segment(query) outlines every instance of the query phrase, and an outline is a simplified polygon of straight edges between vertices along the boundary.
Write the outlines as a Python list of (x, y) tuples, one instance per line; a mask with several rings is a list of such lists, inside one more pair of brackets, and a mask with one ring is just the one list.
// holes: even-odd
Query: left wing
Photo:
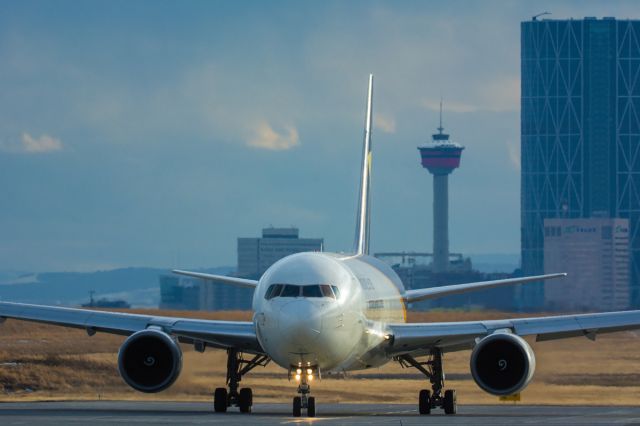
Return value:
[(257, 339), (254, 323), (249, 322), (205, 320), (101, 311), (49, 306), (4, 302), (0, 302), (0, 323), (9, 318), (38, 322), (67, 327), (85, 329), (89, 335), (101, 332), (124, 335), (129, 335), (149, 327), (160, 328), (165, 332), (176, 337), (183, 343), (204, 343), (208, 346), (219, 348), (236, 348), (246, 352), (258, 354), (265, 353)]
[(446, 296), (476, 291), (486, 289), (519, 284), (540, 282), (544, 280), (565, 277), (567, 273), (556, 273), (544, 275), (521, 277), (487, 281), (442, 286), (410, 290), (406, 290), (403, 295), (405, 302), (409, 303), (429, 299), (434, 299)]
[(387, 352), (394, 356), (437, 347), (445, 351), (453, 351), (473, 348), (478, 338), (482, 338), (498, 330), (508, 330), (520, 336), (528, 336), (535, 335), (537, 341), (541, 341), (581, 336), (595, 340), (596, 334), (636, 329), (640, 329), (640, 310), (628, 311), (529, 318), (481, 321), (426, 323), (388, 324), (389, 334), (388, 339), (390, 343)]
[(180, 275), (192, 277), (210, 281), (214, 281), (238, 286), (242, 287), (255, 288), (259, 282), (255, 280), (219, 275), (209, 274), (200, 272), (196, 272), (180, 270), (172, 270), (173, 273)]

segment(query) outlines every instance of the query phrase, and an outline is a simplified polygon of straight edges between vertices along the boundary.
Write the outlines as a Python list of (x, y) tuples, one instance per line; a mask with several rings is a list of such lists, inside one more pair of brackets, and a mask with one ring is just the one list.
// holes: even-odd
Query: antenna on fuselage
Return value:
[(372, 112), (373, 82), (373, 74), (370, 74), (369, 78), (367, 104), (366, 110), (364, 139), (360, 187), (359, 194), (355, 244), (355, 253), (358, 255), (369, 253), (370, 214), (370, 203), (369, 196), (372, 153), (371, 144)]

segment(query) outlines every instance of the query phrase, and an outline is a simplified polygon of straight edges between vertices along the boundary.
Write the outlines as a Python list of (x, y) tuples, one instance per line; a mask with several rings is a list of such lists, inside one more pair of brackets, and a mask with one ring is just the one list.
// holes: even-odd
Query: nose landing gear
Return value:
[(430, 414), (433, 408), (443, 408), (446, 415), (456, 414), (457, 410), (457, 399), (455, 390), (447, 390), (443, 392), (445, 376), (443, 366), (441, 349), (434, 348), (428, 360), (420, 362), (408, 355), (402, 355), (396, 359), (402, 367), (414, 367), (427, 376), (432, 386), (432, 391), (424, 389), (419, 392), (419, 414)]
[(270, 362), (270, 358), (265, 355), (256, 355), (250, 360), (245, 360), (242, 353), (235, 349), (228, 349), (227, 370), (227, 377), (226, 382), (229, 388), (216, 388), (214, 394), (214, 412), (226, 412), (228, 407), (237, 405), (242, 413), (250, 413), (253, 405), (253, 394), (251, 388), (243, 388), (238, 391), (239, 386), (242, 376), (246, 374), (257, 366), (265, 366)]
[(302, 409), (307, 409), (307, 417), (315, 417), (316, 413), (315, 398), (310, 396), (309, 397), (310, 389), (310, 383), (314, 377), (314, 369), (309, 367), (305, 368), (298, 366), (295, 370), (295, 380), (299, 383), (297, 391), (300, 395), (293, 398), (293, 417), (300, 417), (302, 413)]

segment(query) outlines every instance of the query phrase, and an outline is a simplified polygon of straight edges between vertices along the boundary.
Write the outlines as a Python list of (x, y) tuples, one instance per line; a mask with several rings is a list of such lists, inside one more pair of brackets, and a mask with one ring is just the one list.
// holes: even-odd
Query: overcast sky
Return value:
[(236, 264), (236, 237), (258, 236), (264, 226), (298, 226), (303, 237), (324, 237), (327, 251), (349, 251), (352, 246), (368, 72), (375, 74), (372, 197), (372, 251), (411, 250), (430, 251), (432, 242), (432, 178), (420, 167), (417, 146), (428, 140), (437, 126), (439, 97), (444, 97), (444, 126), (454, 140), (466, 146), (461, 167), (450, 176), (450, 250), (470, 254), (520, 252), (519, 147), (520, 22), (548, 9), (556, 19), (594, 17), (640, 18), (636, 1), (494, 2), (219, 1), (185, 2), (139, 1), (3, 1), (0, 8), (0, 270), (92, 270), (123, 266), (195, 267)]

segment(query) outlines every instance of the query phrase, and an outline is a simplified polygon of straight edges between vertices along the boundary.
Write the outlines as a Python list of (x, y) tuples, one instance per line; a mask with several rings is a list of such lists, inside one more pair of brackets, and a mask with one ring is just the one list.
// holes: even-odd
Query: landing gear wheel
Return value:
[(250, 413), (252, 408), (252, 390), (249, 388), (242, 388), (239, 393), (238, 401), (238, 405), (241, 413)]
[(307, 416), (310, 417), (315, 417), (316, 415), (315, 401), (315, 397), (309, 397), (308, 400), (307, 405), (308, 403), (307, 410)]
[(424, 389), (419, 392), (419, 414), (423, 415), (427, 415), (431, 413), (431, 391)]
[(293, 400), (293, 416), (296, 417), (300, 417), (301, 415), (301, 408), (302, 404), (301, 401), (301, 397), (294, 397)]
[(445, 414), (449, 415), (456, 414), (457, 410), (457, 401), (456, 394), (455, 390), (446, 390), (444, 394), (443, 406)]
[(214, 394), (214, 412), (226, 412), (228, 405), (228, 394), (226, 388), (216, 388)]

